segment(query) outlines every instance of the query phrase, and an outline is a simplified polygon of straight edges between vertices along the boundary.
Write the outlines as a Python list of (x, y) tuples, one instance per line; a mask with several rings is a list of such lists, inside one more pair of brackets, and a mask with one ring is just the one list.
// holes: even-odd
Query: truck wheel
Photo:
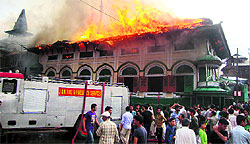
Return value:
[(2, 143), (3, 134), (3, 130), (1, 124), (0, 125), (0, 143)]
[[(81, 126), (77, 134), (77, 137), (80, 139), (86, 139), (87, 135), (87, 134), (85, 131), (84, 133), (83, 126)], [(82, 120), (78, 119), (76, 124), (74, 128), (75, 129), (75, 133), (76, 133), (81, 121)]]

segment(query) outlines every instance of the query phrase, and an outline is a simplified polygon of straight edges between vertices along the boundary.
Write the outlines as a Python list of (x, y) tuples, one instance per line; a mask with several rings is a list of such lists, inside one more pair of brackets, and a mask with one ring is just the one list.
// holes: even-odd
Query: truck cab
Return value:
[(20, 96), (22, 93), (23, 88), (21, 88), (23, 85), (24, 80), (24, 76), (22, 74), (16, 73), (5, 73), (1, 72), (0, 75), (0, 104), (1, 102), (0, 109), (0, 113), (18, 113), (19, 108), (17, 107), (20, 100)]

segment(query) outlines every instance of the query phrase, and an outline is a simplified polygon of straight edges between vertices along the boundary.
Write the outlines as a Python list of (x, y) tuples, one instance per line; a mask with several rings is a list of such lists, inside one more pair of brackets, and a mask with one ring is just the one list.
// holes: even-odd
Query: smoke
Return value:
[(25, 51), (25, 49), (28, 43), (29, 43), (29, 39), (28, 39), (25, 37), (11, 37), (9, 38), (8, 38), (0, 40), (0, 49), (3, 50), (10, 51), (8, 52), (15, 51)]
[[(36, 31), (33, 38), (28, 47), (32, 47), (37, 46), (41, 44), (50, 44), (55, 42), (59, 40), (67, 40), (76, 41), (81, 35), (91, 24), (95, 24), (104, 27), (103, 29), (105, 30), (106, 26), (112, 23), (119, 23), (120, 16), (117, 9), (128, 9), (130, 13), (128, 14), (132, 16), (136, 14), (136, 9), (138, 5), (143, 8), (148, 6), (153, 7), (159, 10), (169, 10), (162, 5), (164, 0), (160, 0), (156, 2), (152, 0), (114, 0), (103, 0), (103, 9), (104, 13), (100, 13), (97, 9), (101, 10), (100, 9), (101, 1), (79, 0), (64, 0), (56, 1), (52, 3), (51, 1), (38, 5), (29, 11), (33, 13), (30, 20), (27, 18), (33, 29), (32, 28), (31, 32)], [(161, 18), (172, 18), (172, 13), (167, 12), (169, 13), (169, 15), (161, 16)]]
[[(88, 8), (79, 1), (67, 0), (63, 1), (60, 1), (60, 5), (61, 5), (58, 9), (58, 10), (51, 13), (47, 13), (47, 17), (43, 20), (38, 18), (41, 23), (41, 24), (38, 23), (35, 30), (38, 31), (34, 36), (30, 44), (29, 43), (29, 47), (36, 46), (42, 44), (50, 44), (55, 42), (59, 40), (71, 40), (73, 35), (78, 31), (82, 30), (81, 29), (84, 25), (86, 17), (87, 17), (89, 8)], [(30, 23), (34, 22), (34, 17), (33, 20), (30, 20)], [(46, 14), (46, 9), (43, 9), (45, 12)], [(47, 3), (48, 6), (51, 3)]]

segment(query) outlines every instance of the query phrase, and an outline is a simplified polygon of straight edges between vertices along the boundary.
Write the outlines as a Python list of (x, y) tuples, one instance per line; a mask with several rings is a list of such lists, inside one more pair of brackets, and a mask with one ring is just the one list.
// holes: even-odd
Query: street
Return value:
[[(46, 131), (42, 132), (38, 132), (32, 131), (34, 132), (29, 132), (13, 133), (5, 134), (5, 135), (1, 137), (1, 139), (0, 143), (7, 144), (28, 143), (50, 143), (71, 144), (72, 142), (73, 135), (65, 131), (63, 132), (52, 132)], [(85, 140), (81, 140), (77, 138), (76, 138), (74, 143), (76, 144), (80, 144), (85, 143)], [(150, 144), (155, 144), (158, 142), (147, 142)], [(98, 143), (98, 139), (96, 137), (95, 143)]]
[[(1, 137), (1, 143), (66, 143), (72, 143), (72, 138), (73, 138), (72, 134), (69, 133), (65, 131), (63, 132), (54, 132), (50, 131), (38, 132), (32, 131), (34, 132), (27, 132), (13, 133), (5, 134), (5, 135)], [(84, 143), (84, 140), (80, 140), (76, 138), (75, 143)]]

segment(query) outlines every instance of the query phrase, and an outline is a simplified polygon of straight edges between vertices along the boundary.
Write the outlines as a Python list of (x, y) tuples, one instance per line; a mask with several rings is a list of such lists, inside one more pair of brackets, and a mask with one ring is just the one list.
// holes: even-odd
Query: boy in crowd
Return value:
[(205, 129), (206, 129), (206, 125), (205, 121), (200, 121), (199, 128), (200, 126), (199, 131), (199, 135), (201, 139), (201, 144), (207, 144), (207, 135)]
[(168, 144), (173, 144), (175, 139), (175, 130), (176, 132), (175, 124), (175, 119), (174, 118), (170, 118), (169, 120), (169, 124), (166, 129), (165, 142)]

